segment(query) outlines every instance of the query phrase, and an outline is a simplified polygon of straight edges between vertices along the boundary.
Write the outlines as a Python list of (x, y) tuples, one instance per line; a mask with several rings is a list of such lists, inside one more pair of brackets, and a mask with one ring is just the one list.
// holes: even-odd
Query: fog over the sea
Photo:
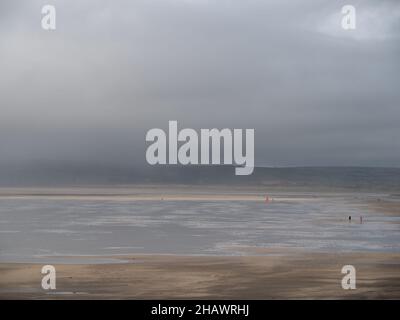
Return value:
[[(257, 166), (400, 166), (400, 0), (350, 0), (357, 10), (357, 29), (349, 31), (341, 29), (341, 8), (349, 1), (313, 0), (295, 1), (269, 0), (115, 0), (1, 0), (0, 7), (0, 171), (5, 172), (7, 168), (39, 165), (60, 166), (97, 166), (106, 165), (110, 168), (122, 166), (141, 167), (145, 162), (145, 134), (149, 129), (159, 127), (167, 130), (169, 120), (178, 120), (179, 128), (255, 128), (255, 161)], [(57, 30), (44, 32), (41, 27), (41, 7), (46, 4), (54, 4), (57, 11)]]

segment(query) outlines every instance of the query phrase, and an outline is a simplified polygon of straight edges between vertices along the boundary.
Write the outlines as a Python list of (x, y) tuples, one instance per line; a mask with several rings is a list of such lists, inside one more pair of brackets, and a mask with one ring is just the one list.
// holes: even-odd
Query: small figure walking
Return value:
[(363, 218), (364, 217), (360, 216), (360, 224), (364, 223), (363, 222)]
[(350, 215), (348, 219), (349, 221), (350, 223), (351, 221), (351, 217)]

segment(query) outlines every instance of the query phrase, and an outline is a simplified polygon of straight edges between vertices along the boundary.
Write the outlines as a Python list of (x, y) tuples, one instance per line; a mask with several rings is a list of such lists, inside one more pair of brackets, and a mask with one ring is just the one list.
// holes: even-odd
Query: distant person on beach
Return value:
[(363, 218), (364, 217), (360, 216), (360, 224), (364, 223), (363, 222)]
[(350, 223), (351, 221), (351, 217), (350, 215), (348, 219), (349, 221)]

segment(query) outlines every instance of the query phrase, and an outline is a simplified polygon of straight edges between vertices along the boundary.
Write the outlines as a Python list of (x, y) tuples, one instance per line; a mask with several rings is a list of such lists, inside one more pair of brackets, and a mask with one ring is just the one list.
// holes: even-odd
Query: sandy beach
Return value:
[[(354, 299), (398, 299), (400, 295), (400, 254), (366, 254), (362, 253), (340, 255), (320, 254), (296, 254), (288, 256), (277, 255), (261, 256), (212, 257), (163, 255), (148, 255), (125, 257), (130, 262), (111, 264), (69, 264), (55, 265), (57, 272), (57, 289), (50, 292), (41, 289), (41, 264), (0, 264), (0, 299), (188, 299), (192, 298), (201, 299)], [(341, 267), (347, 264), (355, 265), (357, 272), (357, 290), (343, 290), (341, 286)]]
[[(175, 254), (141, 253), (83, 256), (47, 257), (47, 262), (10, 262), (3, 260), (0, 264), (0, 299), (221, 299), (400, 299), (400, 253), (396, 251), (352, 251), (333, 250), (326, 252), (304, 248), (245, 246), (231, 244), (230, 248), (224, 248), (229, 255), (211, 254)], [(258, 189), (251, 189), (214, 193), (204, 189), (186, 193), (181, 190), (141, 189), (137, 192), (131, 189), (120, 189), (116, 191), (92, 189), (48, 190), (0, 190), (0, 198), (13, 201), (53, 201), (57, 202), (67, 200), (69, 204), (79, 201), (93, 205), (98, 201), (110, 203), (140, 202), (144, 200), (155, 201), (160, 205), (167, 199), (173, 204), (187, 201), (213, 203), (213, 208), (221, 202), (235, 200), (242, 204), (266, 201)], [(397, 219), (400, 215), (398, 202), (366, 196), (367, 201), (350, 202), (353, 207), (366, 213), (368, 226), (372, 231), (375, 226), (395, 226)], [(270, 207), (272, 214), (284, 205), (294, 209), (301, 205), (310, 210), (321, 202), (321, 198), (310, 194), (294, 193), (274, 196), (275, 207)], [(62, 258), (62, 262), (54, 259), (57, 275), (57, 289), (50, 292), (41, 288), (41, 267), (53, 258)], [(312, 216), (310, 222), (316, 228), (356, 228), (345, 232), (363, 232), (362, 226), (356, 223), (352, 225), (334, 219), (317, 217), (317, 222)], [(357, 274), (357, 290), (342, 290), (342, 267), (349, 264), (355, 266)], [(94, 229), (106, 227), (112, 222), (118, 227), (121, 218), (123, 227), (130, 223), (135, 227), (140, 220), (128, 220), (125, 215), (113, 217), (120, 220), (101, 219)], [(329, 205), (336, 207), (340, 194), (324, 194)], [(68, 241), (75, 232), (60, 229), (56, 239), (61, 239), (65, 232)], [(38, 230), (52, 236), (57, 230)], [(261, 216), (256, 216), (256, 226)], [(10, 237), (9, 230), (4, 235)], [(109, 208), (116, 208), (113, 203)], [(3, 216), (8, 219), (13, 216)], [(236, 221), (232, 226), (237, 227)]]

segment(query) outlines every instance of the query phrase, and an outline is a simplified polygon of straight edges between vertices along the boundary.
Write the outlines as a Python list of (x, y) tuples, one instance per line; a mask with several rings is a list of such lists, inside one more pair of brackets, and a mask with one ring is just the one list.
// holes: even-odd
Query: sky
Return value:
[[(255, 164), (259, 166), (400, 166), (400, 1), (379, 0), (306, 0), (302, 1), (274, 0), (112, 0), (1, 0), (0, 9), (0, 171), (15, 166), (32, 166), (36, 164), (85, 166), (96, 165), (140, 167), (145, 164), (146, 132), (153, 128), (168, 129), (168, 120), (177, 120), (180, 128), (255, 128)], [(41, 28), (41, 7), (47, 3), (56, 7), (56, 31), (46, 31)], [(344, 30), (341, 26), (341, 7), (347, 4), (356, 6), (357, 30)]]

